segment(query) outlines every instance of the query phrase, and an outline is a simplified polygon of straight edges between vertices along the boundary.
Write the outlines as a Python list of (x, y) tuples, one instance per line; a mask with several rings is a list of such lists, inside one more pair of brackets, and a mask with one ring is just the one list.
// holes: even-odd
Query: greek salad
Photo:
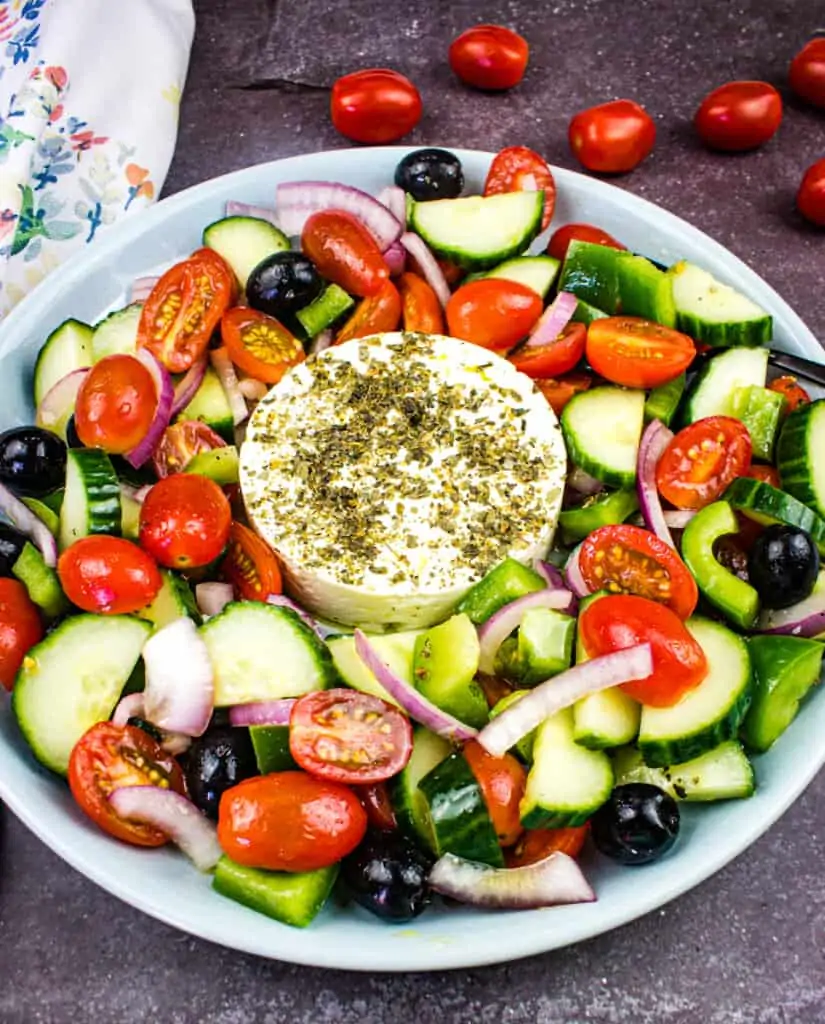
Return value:
[[(35, 423), (0, 434), (0, 681), (11, 694), (11, 711), (36, 760), (62, 778), (93, 823), (120, 841), (147, 847), (176, 843), (221, 894), (291, 926), (308, 926), (335, 889), (381, 919), (408, 922), (440, 894), (478, 907), (531, 908), (596, 899), (577, 859), (587, 843), (601, 856), (635, 867), (660, 858), (679, 841), (680, 804), (749, 798), (756, 788), (752, 759), (780, 740), (820, 673), (825, 637), (825, 407), (790, 377), (768, 380), (772, 316), (689, 260), (662, 267), (592, 224), (562, 224), (546, 239), (556, 205), (553, 172), (535, 152), (513, 146), (494, 158), (482, 195), (466, 195), (461, 161), (445, 149), (410, 151), (380, 196), (329, 181), (280, 184), (273, 209), (229, 202), (224, 217), (204, 227), (202, 247), (155, 278), (135, 280), (129, 304), (92, 325), (68, 319), (43, 342), (33, 372)], [(459, 382), (452, 351), (470, 368)]]

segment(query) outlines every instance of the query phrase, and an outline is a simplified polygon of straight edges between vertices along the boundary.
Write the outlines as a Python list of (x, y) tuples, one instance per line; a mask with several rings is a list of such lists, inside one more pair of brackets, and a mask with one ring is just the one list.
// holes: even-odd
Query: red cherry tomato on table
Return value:
[(276, 384), (288, 370), (304, 360), (305, 354), (302, 344), (276, 319), (249, 307), (235, 307), (224, 312), (221, 322), (221, 338), (233, 363), (255, 379), (268, 384)]
[(782, 116), (782, 102), (779, 92), (768, 83), (756, 81), (734, 81), (726, 84), (709, 93), (699, 106), (694, 119), (696, 129), (702, 141), (710, 148), (731, 152), (745, 151), (759, 147), (770, 139), (778, 130)]
[(151, 826), (127, 821), (116, 814), (108, 798), (115, 789), (127, 786), (156, 786), (184, 794), (185, 786), (181, 770), (173, 757), (166, 753), (144, 730), (130, 726), (119, 726), (109, 722), (102, 722), (95, 725), (84, 734), (72, 750), (68, 771), (68, 780), (73, 797), (81, 808), (101, 829), (118, 839), (138, 846), (157, 847), (168, 843), (168, 836)]
[(401, 319), (402, 311), (402, 301), (398, 290), (392, 281), (386, 280), (378, 292), (361, 300), (353, 313), (343, 326), (336, 337), (335, 344), (341, 343), (373, 334), (395, 331)]
[(588, 824), (583, 826), (551, 829), (535, 829), (526, 831), (512, 849), (505, 853), (506, 867), (513, 868), (528, 866), (544, 859), (553, 853), (561, 852), (571, 857), (577, 857), (584, 846), (589, 830)]
[(484, 196), (521, 191), (544, 191), (544, 205), (542, 219), (542, 231), (548, 226), (552, 218), (555, 207), (556, 189), (554, 177), (546, 161), (535, 151), (523, 146), (513, 146), (501, 150), (494, 158), (491, 164), (485, 181)]
[(275, 554), (265, 541), (252, 530), (241, 523), (233, 521), (230, 528), (226, 554), (221, 564), (221, 576), (232, 584), (237, 597), (242, 600), (255, 600), (265, 602), (270, 595), (280, 594), (283, 588), (280, 564)]
[(797, 208), (802, 215), (813, 224), (825, 228), (825, 158), (816, 162), (808, 168), (804, 175), (799, 188), (796, 199)]
[(335, 210), (323, 210), (310, 216), (304, 226), (301, 238), (301, 249), (315, 264), (320, 274), (352, 294), (362, 297), (374, 295), (381, 289), (390, 276), (389, 268), (373, 237), (357, 219), (345, 211)]
[(810, 394), (800, 385), (795, 377), (786, 375), (774, 379), (767, 386), (769, 390), (782, 394), (786, 401), (785, 408), (786, 413), (792, 412), (801, 405), (811, 403)]
[(654, 707), (670, 707), (702, 682), (707, 673), (707, 660), (702, 649), (673, 610), (642, 597), (626, 595), (608, 595), (592, 602), (580, 616), (579, 626), (584, 647), (589, 657), (596, 657), (646, 642), (651, 644), (654, 670), (652, 674), (644, 679), (622, 684), (621, 689), (635, 700)]
[(151, 373), (140, 361), (129, 355), (114, 354), (103, 358), (93, 366), (84, 379), (78, 392), (75, 411), (75, 424), (78, 436), (85, 446), (102, 448), (111, 454), (120, 454), (130, 451), (145, 437), (153, 420), (157, 404), (157, 390)]
[(204, 248), (195, 252), (190, 258), (175, 265), (162, 275), (144, 304), (138, 328), (138, 347), (148, 349), (172, 373), (185, 372), (205, 352), (212, 334), (225, 310), (231, 305), (236, 291), (235, 275), (228, 265), (214, 250)]
[(164, 432), (152, 457), (152, 464), (159, 479), (175, 473), (182, 472), (192, 459), (199, 453), (226, 446), (225, 440), (203, 422), (195, 420), (179, 422), (168, 427)]
[(656, 485), (663, 497), (678, 508), (689, 510), (702, 508), (718, 499), (733, 480), (749, 472), (752, 454), (752, 442), (747, 429), (741, 421), (732, 417), (714, 416), (698, 420), (675, 435), (661, 456), (656, 469)]
[(583, 578), (592, 592), (605, 589), (613, 593), (622, 593), (640, 596), (666, 606), (681, 619), (686, 619), (693, 613), (698, 601), (698, 591), (694, 578), (674, 549), (648, 530), (630, 525), (611, 525), (599, 528), (591, 533), (582, 544), (579, 555), (579, 563)]
[(0, 685), (11, 692), (18, 671), (27, 652), (43, 638), (43, 627), (37, 607), (30, 599), (26, 587), (16, 579), (0, 578)]
[(574, 240), (597, 244), (621, 250), (627, 250), (625, 246), (604, 230), (595, 226), (583, 223), (571, 223), (557, 229), (550, 238), (546, 251), (549, 255), (561, 261), (565, 259), (570, 242)]
[(655, 142), (656, 130), (654, 121), (640, 105), (630, 100), (620, 99), (593, 107), (578, 113), (571, 119), (568, 129), (568, 139), (572, 152), (584, 167), (589, 171), (608, 174), (629, 172), (644, 160), (652, 150)]
[(226, 545), (231, 525), (231, 512), (229, 502), (220, 487), (210, 479), (199, 475), (181, 473), (166, 477), (151, 488), (141, 506), (139, 534), (140, 545), (161, 565), (176, 569), (187, 569), (206, 565), (220, 555)]
[(526, 784), (526, 770), (510, 753), (500, 757), (491, 756), (477, 741), (470, 741), (463, 747), (463, 755), (479, 785), (500, 845), (506, 847), (516, 842), (524, 830), (520, 821), (519, 806)]
[(446, 319), (450, 335), (496, 351), (508, 350), (528, 334), (542, 312), (543, 304), (539, 294), (524, 285), (498, 278), (485, 278), (462, 285), (451, 297), (446, 308)]
[(588, 362), (597, 373), (614, 383), (633, 388), (653, 388), (672, 380), (681, 374), (695, 358), (696, 351), (694, 341), (684, 334), (640, 317), (616, 316), (594, 320), (587, 328), (586, 354)]
[(319, 779), (300, 771), (287, 771), (249, 779), (224, 792), (219, 805), (218, 838), (223, 851), (233, 860), (246, 866), (279, 871), (305, 872), (332, 865), (354, 850), (366, 833), (367, 815), (354, 792), (339, 783)]
[(522, 346), (508, 356), (509, 361), (521, 372), (534, 379), (556, 378), (573, 369), (584, 355), (587, 333), (586, 325), (576, 322), (569, 322), (555, 339), (543, 345), (535, 347)]
[(536, 385), (547, 400), (556, 415), (560, 416), (564, 408), (575, 395), (590, 388), (593, 383), (592, 377), (585, 373), (570, 373), (558, 379), (537, 380)]
[(430, 285), (420, 276), (411, 272), (405, 272), (398, 278), (398, 289), (401, 297), (403, 326), (405, 331), (439, 334), (443, 334), (445, 330), (444, 313), (437, 295)]
[(813, 105), (825, 108), (825, 37), (818, 37), (809, 41), (794, 58), (790, 66), (789, 75), (789, 83), (795, 93)]
[(465, 83), (482, 90), (493, 91), (506, 90), (518, 84), (523, 78), (529, 58), (529, 45), (521, 35), (503, 26), (484, 24), (467, 29), (454, 39), (449, 49), (449, 63), (454, 73)]
[(91, 535), (75, 541), (59, 557), (57, 569), (63, 590), (71, 602), (84, 611), (101, 614), (126, 614), (137, 611), (151, 603), (163, 583), (155, 562), (144, 550), (126, 539), (105, 535)]
[(332, 87), (330, 103), (331, 119), (336, 130), (349, 139), (360, 143), (381, 144), (396, 141), (412, 130), (420, 121), (423, 107), (420, 95), (414, 84), (402, 74), (389, 69), (378, 68), (359, 71), (340, 77)]

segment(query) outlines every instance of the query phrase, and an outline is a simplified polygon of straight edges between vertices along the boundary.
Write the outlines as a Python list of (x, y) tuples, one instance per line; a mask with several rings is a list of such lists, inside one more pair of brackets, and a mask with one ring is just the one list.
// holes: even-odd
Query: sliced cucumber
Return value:
[(160, 589), (152, 602), (135, 613), (140, 618), (152, 624), (155, 629), (160, 629), (179, 618), (188, 617), (200, 625), (201, 617), (193, 594), (189, 584), (184, 578), (167, 569), (160, 568), (162, 583)]
[(92, 353), (94, 362), (113, 354), (134, 354), (136, 350), (138, 329), (143, 307), (143, 303), (133, 303), (123, 308), (113, 312), (95, 326), (92, 341)]
[(619, 298), (623, 314), (642, 317), (671, 328), (676, 326), (677, 315), (673, 294), (673, 275), (661, 270), (645, 257), (625, 252), (619, 252), (616, 260)]
[(791, 495), (764, 482), (747, 477), (741, 477), (733, 480), (721, 497), (736, 510), (764, 525), (780, 523), (801, 528), (810, 534), (821, 555), (825, 556), (825, 520), (796, 498)]
[(91, 346), (93, 330), (90, 326), (75, 319), (68, 319), (58, 326), (48, 337), (40, 349), (34, 369), (34, 404), (36, 408), (51, 388), (59, 381), (71, 372), (92, 366), (92, 351)]
[(12, 708), (21, 730), (38, 760), (53, 771), (65, 775), (73, 746), (92, 725), (109, 718), (136, 663), (150, 631), (150, 625), (130, 616), (83, 615), (69, 617), (28, 653), (17, 676), (12, 697)]
[[(345, 684), (361, 692), (368, 693), (394, 704), (398, 703), (380, 684), (358, 655), (355, 648), (355, 642), (353, 636), (341, 636), (328, 639), (327, 644), (336, 670)], [(402, 632), (370, 636), (370, 643), (393, 673), (412, 685), (414, 681), (413, 668), (418, 631), (402, 631)]]
[(743, 422), (751, 438), (753, 456), (764, 461), (773, 461), (773, 454), (776, 441), (783, 418), (786, 401), (783, 395), (763, 387), (749, 385), (734, 390), (732, 408), (733, 414)]
[(686, 387), (686, 375), (683, 373), (669, 382), (651, 390), (648, 395), (644, 408), (644, 418), (647, 423), (657, 418), (666, 425), (670, 425), (676, 413)]
[(476, 584), (467, 592), (457, 606), (457, 612), (466, 614), (475, 625), (483, 623), (505, 605), (519, 597), (544, 589), (547, 583), (536, 571), (511, 558), (507, 558), (492, 569)]
[(750, 385), (760, 387), (765, 386), (769, 353), (767, 349), (738, 347), (729, 349), (708, 359), (692, 383), (686, 396), (683, 420), (687, 424), (706, 417), (719, 415), (728, 416), (733, 415), (736, 389)]
[(239, 483), (239, 455), (237, 447), (233, 445), (229, 445), (197, 453), (185, 466), (184, 473), (201, 475), (213, 480), (221, 486)]
[(567, 508), (559, 514), (559, 524), (564, 544), (574, 545), (583, 540), (594, 530), (603, 526), (621, 524), (640, 508), (636, 490), (624, 489), (604, 494), (595, 495), (585, 500), (582, 505)]
[(547, 255), (521, 256), (510, 259), (480, 276), (487, 278), (499, 278), (522, 284), (538, 293), (543, 298), (547, 297), (560, 269), (560, 261)]
[(696, 340), (715, 347), (746, 346), (758, 346), (768, 343), (772, 336), (772, 317), (766, 311), (731, 287), (719, 282), (707, 271), (685, 260), (670, 268), (677, 316), (677, 326)]
[(211, 365), (207, 369), (200, 387), (189, 404), (178, 416), (178, 422), (196, 420), (205, 423), (230, 443), (234, 443), (234, 423), (232, 411), (220, 380)]
[(263, 775), (275, 772), (292, 770), (298, 767), (292, 756), (289, 743), (289, 726), (261, 725), (249, 727), (249, 733), (259, 771)]
[[(518, 741), (510, 752), (527, 764), (532, 763), (534, 741), (535, 743), (535, 730), (533, 730)], [(516, 689), (502, 697), (490, 711), (490, 719), (495, 718), (514, 703), (515, 703), (531, 691), (527, 689)]]
[(415, 683), (421, 694), (442, 710), (475, 728), (481, 728), (488, 722), (489, 712), (487, 701), (481, 688), (475, 681), (479, 663), (479, 642), (476, 628), (466, 614), (456, 614), (446, 621), (425, 631), (416, 638), (413, 669)]
[(309, 925), (325, 904), (332, 890), (339, 871), (339, 864), (306, 872), (272, 872), (240, 865), (225, 856), (217, 863), (212, 885), (216, 892), (257, 912), (287, 925), (304, 928)]
[(39, 606), (47, 618), (55, 619), (69, 610), (69, 603), (66, 598), (55, 570), (47, 565), (40, 551), (27, 540), (20, 554), (12, 567), (13, 575), (24, 584), (32, 601)]
[(607, 484), (618, 487), (630, 487), (635, 483), (637, 458), (643, 423), (645, 392), (638, 390), (626, 390), (614, 387), (598, 387), (574, 396), (562, 411), (561, 423), (571, 461), (593, 476)]
[(120, 486), (109, 456), (100, 449), (69, 449), (67, 456), (66, 482), (64, 498), (60, 513), (59, 547), (63, 550), (76, 540), (91, 534), (120, 534), (122, 518)]
[(517, 191), (487, 196), (474, 196), (413, 203), (410, 216), (410, 229), (417, 232), (437, 255), (449, 259), (468, 270), (487, 269), (524, 252), (540, 231), (544, 204), (544, 193), (540, 191)]
[(520, 687), (531, 687), (569, 668), (572, 658), (576, 622), (573, 618), (552, 609), (539, 608), (528, 610), (523, 617), (516, 637), (509, 637), (502, 643), (495, 661), (495, 673)]
[(569, 244), (559, 279), (558, 290), (572, 293), (585, 302), (609, 314), (616, 313), (619, 303), (618, 258), (619, 251), (614, 248), (580, 240), (574, 239)]
[(777, 465), (784, 489), (825, 517), (825, 420), (825, 399), (821, 399), (807, 405), (803, 405), (789, 414), (782, 428), (777, 445)]
[(141, 503), (136, 500), (121, 489), (121, 534), (128, 539), (137, 540), (139, 535)]
[(207, 225), (203, 233), (203, 244), (221, 255), (234, 272), (243, 289), (253, 269), (263, 260), (274, 253), (290, 249), (290, 240), (286, 235), (268, 221), (248, 216), (229, 216)]
[(434, 843), (425, 800), (418, 788), (420, 781), (433, 769), (447, 758), (454, 750), (448, 741), (421, 726), (415, 726), (413, 734), (413, 746), (409, 760), (404, 768), (390, 783), (392, 801), (399, 827), (432, 849)]
[(643, 706), (639, 734), (639, 747), (645, 762), (656, 767), (665, 767), (698, 757), (725, 741), (735, 738), (750, 704), (752, 693), (752, 675), (750, 658), (746, 642), (724, 626), (695, 616), (684, 624), (703, 650), (708, 662), (708, 671), (704, 680), (671, 707)]
[(731, 799), (747, 798), (753, 795), (756, 787), (753, 768), (740, 743), (732, 739), (689, 761), (665, 767), (652, 767), (645, 763), (639, 750), (634, 747), (624, 747), (616, 751), (613, 758), (617, 786), (632, 783), (645, 783), (654, 785), (671, 795), (674, 799), (689, 802), (710, 802)]
[(295, 314), (297, 320), (309, 338), (313, 338), (326, 329), (330, 327), (343, 317), (354, 305), (354, 299), (336, 284), (329, 284), (315, 300)]

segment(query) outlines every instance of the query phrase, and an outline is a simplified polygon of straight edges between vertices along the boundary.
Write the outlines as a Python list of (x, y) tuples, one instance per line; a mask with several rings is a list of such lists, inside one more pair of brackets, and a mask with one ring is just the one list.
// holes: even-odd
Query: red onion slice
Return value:
[(269, 387), (263, 382), (250, 377), (246, 377), (239, 380), (238, 386), (241, 393), (247, 401), (258, 402), (267, 394)]
[(185, 797), (175, 791), (154, 786), (124, 786), (115, 789), (109, 796), (112, 807), (119, 816), (128, 820), (153, 826), (168, 836), (189, 858), (199, 870), (206, 872), (213, 869), (222, 856), (222, 850), (218, 841), (216, 827), (202, 815), (195, 805)]
[(549, 344), (556, 339), (571, 319), (576, 309), (578, 302), (577, 296), (567, 292), (560, 292), (543, 313), (534, 326), (526, 342), (526, 347), (539, 347)]
[(330, 329), (325, 329), (316, 336), (311, 342), (307, 353), (311, 355), (316, 355), (324, 351), (333, 345), (334, 341), (334, 332)]
[(211, 351), (210, 358), (214, 369), (219, 378), (228, 402), (232, 412), (234, 425), (237, 426), (245, 421), (249, 415), (245, 399), (240, 389), (238, 379), (234, 367), (226, 349), (222, 347)]
[(697, 513), (691, 510), (667, 510), (663, 513), (665, 522), (670, 529), (684, 529), (691, 520)]
[(418, 235), (412, 232), (405, 232), (401, 237), (400, 241), (410, 255), (416, 262), (428, 284), (432, 287), (442, 306), (446, 307), (451, 295), (450, 289), (445, 277), (435, 258), (426, 244)]
[(546, 608), (569, 613), (575, 602), (575, 597), (568, 588), (555, 589), (547, 588), (516, 599), (503, 606), (479, 627), (478, 633), (480, 649), (479, 654), (479, 671), (488, 675), (494, 675), (495, 656), (504, 640), (519, 627), (526, 611), (536, 608)]
[(545, 581), (547, 586), (552, 589), (567, 589), (564, 578), (560, 570), (553, 564), (544, 560), (536, 559), (533, 563), (533, 568)]
[(575, 596), (580, 599), (586, 597), (591, 593), (590, 589), (584, 580), (581, 570), (579, 560), (581, 545), (580, 543), (571, 553), (566, 563), (564, 570), (564, 576), (566, 584)]
[(132, 485), (122, 480), (120, 486), (121, 493), (124, 498), (142, 504), (151, 488), (151, 484), (145, 484), (138, 487)]
[(284, 594), (270, 594), (267, 598), (267, 603), (276, 606), (284, 607), (293, 611), (309, 628), (313, 630), (320, 639), (324, 640), (329, 636), (338, 633), (338, 630), (322, 625), (315, 619), (304, 609)]
[(45, 429), (57, 432), (56, 428), (64, 427), (75, 408), (78, 391), (89, 372), (88, 368), (74, 370), (60, 379), (50, 388), (41, 401), (36, 411), (35, 420), (36, 425)]
[(205, 353), (202, 358), (198, 359), (175, 386), (172, 406), (169, 419), (173, 419), (189, 405), (203, 382), (207, 365), (207, 357)]
[(244, 203), (239, 201), (230, 200), (225, 203), (225, 213), (226, 217), (232, 217), (236, 216), (249, 217), (266, 221), (276, 227), (280, 228), (277, 218), (275, 210), (271, 208), (253, 204)]
[(439, 735), (453, 742), (465, 742), (477, 736), (477, 731), (444, 712), (425, 698), (410, 684), (396, 675), (386, 664), (362, 631), (356, 629), (354, 633), (356, 651), (361, 660), (375, 676), (377, 680), (408, 714), (413, 719)]
[(152, 635), (143, 647), (146, 681), (144, 693), (145, 717), (165, 731), (184, 733), (189, 736), (200, 736), (206, 730), (213, 710), (214, 692), (213, 672), (206, 645), (193, 621), (188, 616), (175, 620)]
[(150, 276), (143, 276), (135, 279), (131, 286), (129, 299), (130, 303), (144, 302), (149, 296), (160, 278), (156, 275)]
[(574, 467), (567, 478), (566, 484), (571, 490), (575, 491), (583, 497), (590, 497), (596, 495), (605, 489), (603, 482), (598, 480), (587, 473), (579, 467)]
[(822, 638), (825, 634), (825, 569), (822, 569), (811, 593), (808, 597), (787, 608), (781, 609), (762, 609), (756, 629), (761, 633), (789, 635), (806, 638)]
[(466, 860), (449, 853), (441, 857), (432, 868), (428, 882), (435, 891), (464, 903), (480, 907), (503, 909), (532, 909), (551, 906), (595, 901), (596, 896), (576, 861), (565, 853), (556, 852), (535, 863), (523, 867), (502, 869)]
[(407, 203), (405, 191), (397, 186), (392, 185), (384, 188), (379, 194), (377, 198), (380, 203), (386, 207), (404, 228), (406, 227), (407, 217)]
[(668, 545), (675, 548), (670, 529), (665, 519), (656, 483), (656, 468), (661, 456), (675, 435), (658, 419), (650, 421), (642, 436), (637, 459), (637, 476), (636, 487), (642, 514), (647, 528)]
[(203, 615), (211, 617), (219, 614), (225, 606), (234, 600), (234, 590), (231, 583), (213, 581), (196, 584), (195, 597), (197, 605)]
[(404, 272), (406, 265), (407, 252), (401, 242), (393, 242), (384, 253), (384, 258), (389, 268), (391, 277), (396, 277)]
[(280, 229), (290, 236), (300, 236), (307, 219), (316, 212), (332, 208), (346, 211), (360, 220), (373, 236), (382, 252), (398, 239), (403, 230), (402, 224), (385, 206), (372, 196), (362, 190), (338, 183), (319, 181), (300, 181), (278, 184), (276, 192), (276, 214)]
[(172, 379), (168, 371), (147, 349), (138, 349), (134, 357), (140, 361), (149, 371), (155, 383), (157, 398), (156, 410), (148, 431), (144, 437), (125, 457), (132, 467), (139, 470), (151, 457), (164, 432), (170, 421), (174, 395)]
[(144, 717), (144, 696), (142, 692), (127, 695), (120, 700), (113, 713), (111, 719), (112, 723), (119, 726), (126, 726), (130, 717)]
[(543, 682), (518, 701), (506, 709), (479, 732), (477, 740), (491, 755), (500, 757), (547, 718), (590, 694), (635, 680), (647, 678), (654, 670), (650, 643), (644, 643), (589, 660)]
[(234, 706), (229, 710), (230, 725), (237, 726), (272, 725), (283, 726), (289, 724), (292, 708), (296, 702), (296, 698), (286, 698), (278, 700), (266, 701)]
[(57, 564), (57, 546), (55, 538), (45, 523), (21, 501), (16, 496), (9, 488), (0, 483), (0, 512), (4, 513), (11, 525), (33, 542), (42, 555), (47, 566), (54, 568)]

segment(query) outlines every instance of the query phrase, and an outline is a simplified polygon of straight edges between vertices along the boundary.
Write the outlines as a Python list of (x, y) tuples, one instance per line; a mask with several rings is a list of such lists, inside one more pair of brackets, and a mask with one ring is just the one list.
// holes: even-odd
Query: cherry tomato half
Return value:
[(825, 159), (821, 159), (807, 169), (802, 179), (796, 198), (797, 207), (800, 213), (813, 224), (825, 228)]
[(304, 872), (332, 865), (354, 850), (364, 837), (367, 825), (367, 815), (354, 792), (341, 784), (316, 778), (302, 771), (287, 771), (249, 779), (224, 792), (219, 805), (218, 838), (223, 851), (233, 860), (243, 865), (269, 870)]
[(161, 480), (150, 489), (141, 507), (139, 533), (140, 545), (161, 565), (176, 569), (186, 569), (206, 565), (222, 553), (228, 538), (232, 519), (229, 502), (222, 490), (214, 481), (200, 475), (180, 473)]
[(138, 846), (157, 847), (168, 843), (168, 836), (151, 826), (127, 821), (116, 814), (108, 798), (115, 789), (128, 786), (156, 786), (183, 794), (185, 790), (183, 775), (174, 757), (166, 753), (144, 730), (130, 726), (119, 726), (109, 722), (101, 722), (91, 727), (74, 746), (69, 760), (68, 779), (72, 795), (80, 807), (101, 829), (118, 839)]
[(768, 389), (783, 395), (786, 401), (784, 409), (786, 413), (792, 412), (801, 405), (809, 404), (811, 400), (807, 391), (800, 385), (795, 377), (786, 375), (774, 379), (767, 385)]
[(43, 627), (37, 607), (31, 600), (24, 584), (15, 579), (7, 578), (0, 578), (0, 684), (7, 690), (12, 690), (17, 673), (27, 652), (43, 638)]
[(551, 256), (562, 262), (565, 258), (571, 241), (576, 240), (609, 247), (619, 250), (627, 250), (625, 246), (604, 230), (595, 226), (583, 223), (571, 223), (558, 228), (550, 238), (546, 251)]
[(356, 142), (374, 144), (384, 144), (398, 140), (412, 130), (420, 121), (423, 107), (420, 95), (414, 84), (402, 74), (389, 69), (379, 68), (358, 71), (337, 79), (331, 90), (330, 109), (333, 125), (339, 133)]
[(640, 105), (630, 100), (621, 99), (592, 107), (578, 113), (571, 119), (568, 129), (568, 139), (572, 152), (584, 167), (592, 172), (609, 174), (629, 172), (644, 160), (652, 150), (655, 142), (656, 130), (654, 121)]
[(405, 331), (435, 334), (444, 334), (445, 328), (444, 313), (436, 293), (423, 277), (411, 272), (404, 272), (398, 279), (398, 290), (401, 297), (403, 326)]
[(794, 92), (808, 102), (818, 107), (825, 108), (825, 37), (818, 37), (809, 41), (794, 58), (789, 68), (789, 83)]
[(582, 826), (550, 829), (535, 829), (526, 831), (512, 849), (505, 853), (505, 861), (508, 868), (524, 867), (539, 862), (554, 853), (560, 852), (574, 858), (578, 856), (584, 846), (590, 827), (586, 824)]
[(661, 456), (656, 468), (656, 485), (662, 496), (678, 508), (689, 510), (702, 508), (718, 499), (733, 480), (748, 473), (752, 456), (752, 443), (747, 429), (741, 421), (732, 417), (714, 416), (698, 420), (675, 435)]
[(236, 283), (233, 271), (215, 251), (203, 247), (189, 258), (175, 265), (162, 275), (144, 304), (138, 328), (138, 347), (148, 349), (172, 373), (185, 372), (206, 351), (212, 333), (234, 298)]
[(225, 440), (203, 422), (194, 420), (176, 423), (166, 428), (152, 456), (152, 464), (159, 479), (183, 471), (196, 454), (226, 446)]
[(78, 391), (75, 412), (75, 427), (79, 438), (85, 446), (102, 448), (111, 454), (120, 454), (130, 451), (145, 437), (153, 420), (157, 404), (157, 392), (151, 372), (137, 359), (129, 355), (115, 354), (101, 359), (89, 370)]
[(526, 336), (542, 313), (543, 304), (539, 295), (527, 286), (503, 279), (485, 278), (462, 285), (451, 297), (446, 308), (447, 327), (451, 336), (472, 342), (482, 347), (499, 351), (510, 349)]
[(707, 660), (702, 649), (675, 613), (665, 606), (638, 596), (624, 595), (609, 595), (593, 601), (580, 616), (579, 626), (585, 650), (591, 658), (646, 642), (652, 646), (653, 674), (643, 679), (623, 684), (620, 689), (643, 704), (658, 707), (670, 706), (703, 681), (707, 673)]
[(685, 334), (640, 317), (616, 316), (595, 320), (587, 327), (586, 358), (597, 373), (614, 383), (633, 388), (652, 388), (668, 382), (680, 375), (692, 363), (696, 353), (694, 341)]
[(521, 372), (534, 379), (556, 378), (573, 369), (584, 355), (587, 335), (587, 329), (583, 323), (569, 322), (555, 339), (543, 345), (535, 347), (522, 346), (508, 356), (509, 361)]
[(233, 363), (250, 376), (267, 384), (275, 384), (282, 378), (286, 371), (304, 360), (305, 354), (302, 344), (276, 319), (250, 307), (235, 307), (226, 311), (221, 320), (221, 338)]
[(336, 337), (335, 344), (339, 344), (344, 342), (378, 333), (389, 332), (396, 330), (401, 319), (402, 311), (402, 301), (398, 290), (392, 281), (386, 280), (378, 292), (361, 300)]
[(312, 693), (297, 699), (290, 716), (289, 735), (290, 751), (297, 764), (306, 771), (317, 777), (347, 784), (365, 784), (383, 781), (397, 774), (408, 762), (412, 748), (412, 729), (408, 718), (398, 708), (375, 696), (347, 689), (331, 689)]
[(605, 589), (613, 593), (633, 594), (665, 605), (681, 619), (686, 619), (694, 612), (698, 599), (698, 591), (694, 578), (674, 549), (648, 530), (631, 525), (620, 524), (601, 527), (591, 533), (582, 544), (579, 555), (580, 568), (585, 581), (592, 592)]
[(99, 534), (80, 538), (64, 550), (59, 559), (57, 569), (62, 587), (69, 600), (83, 611), (100, 614), (126, 614), (134, 612), (151, 603), (161, 587), (162, 581), (157, 565), (147, 553), (131, 541), (118, 537)]
[(731, 152), (746, 151), (760, 146), (769, 140), (778, 130), (782, 116), (782, 102), (779, 92), (768, 83), (756, 81), (734, 81), (717, 88), (707, 95), (700, 105), (694, 118), (694, 124), (702, 141), (710, 148)]
[(524, 146), (513, 146), (501, 150), (494, 158), (491, 164), (485, 181), (484, 196), (521, 191), (535, 191), (542, 190), (544, 194), (544, 205), (542, 219), (542, 231), (549, 225), (555, 208), (556, 188), (554, 177), (547, 163), (538, 153)]
[(265, 541), (248, 527), (234, 520), (230, 528), (226, 554), (221, 564), (221, 575), (232, 584), (238, 599), (264, 601), (270, 596), (282, 593), (282, 578), (280, 564), (275, 554)]
[(537, 380), (536, 385), (547, 400), (556, 415), (560, 416), (564, 408), (575, 395), (590, 388), (593, 383), (592, 377), (586, 373), (570, 373), (558, 379)]
[(320, 211), (309, 217), (304, 226), (301, 238), (301, 249), (315, 264), (320, 274), (352, 294), (362, 297), (374, 295), (380, 290), (390, 275), (389, 268), (373, 237), (358, 220), (347, 212), (333, 209)]
[(526, 770), (510, 753), (497, 758), (491, 755), (475, 741), (470, 741), (463, 747), (463, 755), (479, 785), (500, 845), (506, 847), (516, 842), (524, 830), (520, 822), (519, 807), (526, 783)]
[(461, 81), (478, 89), (490, 91), (506, 90), (518, 84), (524, 76), (529, 56), (529, 45), (521, 35), (503, 26), (484, 24), (467, 29), (455, 38), (449, 48), (449, 62), (453, 71)]

